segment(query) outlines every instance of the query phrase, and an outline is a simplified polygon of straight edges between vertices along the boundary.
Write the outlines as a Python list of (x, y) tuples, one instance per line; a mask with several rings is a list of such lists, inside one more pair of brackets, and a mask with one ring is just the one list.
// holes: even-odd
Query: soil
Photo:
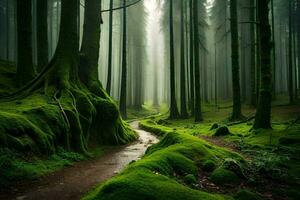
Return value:
[(158, 142), (158, 139), (150, 133), (142, 130), (138, 128), (138, 121), (130, 123), (139, 135), (139, 140), (131, 144), (125, 146), (111, 147), (101, 157), (90, 160), (79, 162), (69, 167), (67, 167), (59, 171), (40, 178), (39, 180), (29, 181), (31, 182), (26, 181), (19, 183), (0, 193), (0, 200), (11, 200), (9, 199), (19, 200), (78, 200), (85, 194), (99, 184), (107, 180), (117, 174), (131, 162), (140, 159), (144, 154), (147, 148), (151, 145)]

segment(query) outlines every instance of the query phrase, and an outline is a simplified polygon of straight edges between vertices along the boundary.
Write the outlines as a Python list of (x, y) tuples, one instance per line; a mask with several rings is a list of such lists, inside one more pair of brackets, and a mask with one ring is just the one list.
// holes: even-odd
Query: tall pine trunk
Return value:
[(190, 33), (189, 37), (190, 43), (190, 55), (189, 59), (190, 67), (190, 105), (191, 115), (194, 116), (195, 106), (195, 93), (194, 76), (194, 37), (193, 32), (194, 34), (193, 25), (193, 0), (191, 0), (189, 1), (189, 5), (190, 27)]
[(173, 14), (173, 0), (170, 0), (169, 2), (170, 10), (169, 18), (169, 22), (170, 28), (169, 26), (170, 36), (170, 99), (171, 97), (170, 102), (170, 114), (169, 118), (172, 119), (177, 119), (179, 116), (178, 107), (177, 109), (176, 94), (175, 75), (175, 64), (174, 41)]
[(184, 1), (181, 1), (181, 9), (180, 13), (181, 21), (181, 42), (180, 47), (181, 45), (181, 53), (180, 51), (181, 56), (180, 71), (181, 71), (180, 76), (180, 87), (181, 93), (180, 91), (181, 103), (181, 118), (183, 118), (184, 119), (188, 117), (187, 109), (186, 96), (186, 78), (185, 53), (185, 49), (184, 24)]
[(238, 26), (237, 5), (237, 0), (230, 0), (230, 15), (231, 20), (230, 22), (231, 30), (231, 34), (232, 62), (232, 77), (233, 97), (233, 109), (231, 119), (233, 121), (238, 120), (242, 118), (241, 105), (240, 76), (239, 55), (239, 41)]
[(109, 39), (108, 56), (108, 64), (107, 81), (106, 90), (109, 95), (110, 95), (111, 91), (112, 73), (112, 51), (113, 27), (113, 0), (110, 0), (109, 10), (110, 8), (109, 15)]
[(127, 108), (126, 110), (127, 102), (126, 104), (127, 96), (127, 52), (126, 54), (127, 46), (127, 21), (126, 16), (127, 18), (126, 9), (126, 0), (123, 0), (123, 35), (122, 54), (122, 70), (121, 83), (120, 102), (120, 106), (119, 104), (121, 114), (124, 119), (128, 118), (127, 117)]
[(294, 103), (294, 89), (293, 68), (293, 39), (292, 41), (293, 33), (292, 27), (293, 25), (292, 21), (293, 9), (293, 3), (292, 5), (293, 0), (289, 0), (289, 27), (288, 44), (288, 63), (289, 61), (288, 68), (289, 73), (288, 80), (289, 96), (289, 100), (291, 104)]
[(38, 71), (42, 71), (41, 70), (48, 62), (48, 54), (49, 56), (48, 49), (48, 35), (46, 29), (47, 31), (48, 24), (47, 26), (48, 10), (48, 0), (37, 0), (36, 4), (37, 10), (37, 19), (36, 17), (37, 23), (37, 63)]
[(202, 114), (201, 103), (201, 95), (200, 90), (201, 92), (200, 83), (200, 71), (199, 48), (199, 36), (198, 11), (198, 0), (194, 0), (193, 7), (193, 12), (194, 20), (193, 18), (194, 40), (194, 49), (195, 63), (194, 67), (195, 73), (195, 116), (195, 122), (199, 122), (203, 120)]
[(271, 111), (272, 89), (272, 78), (271, 55), (272, 48), (271, 37), (271, 27), (269, 23), (269, 9), (268, 5), (270, 0), (259, 0), (257, 5), (259, 26), (260, 38), (259, 37), (261, 48), (261, 65), (260, 69), (261, 75), (261, 80), (258, 104), (253, 128), (256, 129), (262, 128), (266, 129), (271, 128)]
[(251, 84), (251, 104), (252, 106), (256, 106), (257, 101), (256, 90), (256, 77), (255, 73), (256, 67), (256, 45), (255, 30), (255, 26), (256, 26), (254, 22), (255, 22), (255, 0), (250, 0), (250, 14), (249, 18), (251, 23), (250, 28), (250, 41), (251, 43), (250, 62)]
[(17, 3), (17, 42), (18, 46), (17, 51), (17, 71), (16, 78), (18, 85), (22, 86), (23, 85), (27, 83), (34, 78), (35, 74), (35, 72), (33, 62), (33, 58), (32, 35), (32, 0), (18, 0)]

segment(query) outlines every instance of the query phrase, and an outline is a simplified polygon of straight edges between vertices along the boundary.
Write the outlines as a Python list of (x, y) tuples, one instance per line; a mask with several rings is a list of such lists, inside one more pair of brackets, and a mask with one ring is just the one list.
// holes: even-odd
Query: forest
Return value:
[(0, 200), (184, 200), (300, 200), (300, 0), (0, 0)]

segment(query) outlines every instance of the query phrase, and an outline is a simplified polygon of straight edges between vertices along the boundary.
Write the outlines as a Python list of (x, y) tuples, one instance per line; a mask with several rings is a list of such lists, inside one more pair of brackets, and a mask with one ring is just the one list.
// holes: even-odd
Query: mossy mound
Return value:
[(239, 200), (262, 200), (262, 198), (258, 195), (248, 190), (241, 190), (239, 191), (238, 191), (234, 197), (234, 199)]
[(206, 160), (203, 164), (202, 169), (207, 172), (212, 172), (216, 167), (216, 165), (214, 161), (210, 160)]
[(183, 180), (187, 184), (194, 183), (198, 173), (198, 168), (202, 165), (202, 161), (220, 159), (230, 157), (237, 159), (243, 160), (242, 157), (235, 153), (227, 151), (222, 148), (211, 146), (204, 141), (191, 135), (173, 132), (169, 132), (164, 136), (160, 142), (149, 148), (145, 156), (140, 160), (131, 164), (122, 172), (116, 177), (108, 181), (93, 191), (83, 199), (127, 200), (130, 199), (137, 199), (141, 200), (146, 199), (156, 199), (175, 200), (187, 199), (191, 200), (195, 199), (232, 199), (232, 197), (215, 194), (211, 194), (197, 190), (194, 190), (189, 187), (182, 185), (181, 181), (177, 182), (178, 178)]
[(216, 169), (215, 169), (210, 176), (211, 181), (218, 185), (230, 185), (239, 183), (239, 179), (237, 175), (233, 172), (228, 170), (221, 167)]
[(187, 174), (189, 175), (184, 176), (184, 182), (189, 185), (196, 184), (197, 182), (197, 181), (196, 177), (192, 174)]
[(231, 134), (227, 126), (221, 126), (223, 127), (219, 127), (214, 134), (214, 136), (226, 136)]

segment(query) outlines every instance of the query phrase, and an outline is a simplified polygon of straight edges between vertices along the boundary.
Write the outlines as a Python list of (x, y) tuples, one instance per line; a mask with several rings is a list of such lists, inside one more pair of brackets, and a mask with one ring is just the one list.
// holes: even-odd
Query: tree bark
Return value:
[(271, 55), (272, 48), (271, 37), (271, 27), (269, 23), (269, 9), (268, 5), (270, 0), (259, 0), (257, 5), (259, 26), (260, 38), (259, 37), (261, 48), (261, 66), (260, 70), (261, 74), (261, 80), (258, 104), (253, 128), (256, 129), (262, 128), (265, 129), (271, 128), (271, 111), (272, 89), (272, 78)]
[(190, 67), (190, 105), (191, 115), (194, 116), (195, 108), (195, 93), (194, 76), (194, 38), (193, 31), (194, 33), (193, 26), (193, 0), (191, 0), (189, 1), (189, 5), (190, 27), (190, 33), (189, 37), (190, 41), (190, 55), (189, 59)]
[(113, 0), (110, 0), (110, 4), (109, 9), (110, 7), (109, 16), (109, 39), (108, 56), (108, 66), (107, 81), (106, 90), (109, 95), (110, 95), (111, 91), (112, 73), (112, 50), (113, 28), (113, 10), (112, 12), (113, 6)]
[(230, 15), (231, 20), (230, 22), (231, 30), (231, 34), (232, 62), (232, 77), (233, 97), (233, 109), (231, 119), (233, 121), (240, 120), (242, 117), (241, 107), (240, 76), (239, 55), (239, 41), (238, 26), (237, 5), (237, 0), (230, 0)]
[(127, 117), (127, 108), (126, 110), (127, 103), (126, 98), (127, 100), (127, 52), (126, 54), (127, 46), (127, 21), (126, 16), (127, 18), (126, 9), (126, 0), (123, 0), (123, 36), (122, 55), (122, 70), (121, 83), (120, 106), (120, 111), (123, 118), (126, 119)]
[(292, 5), (293, 0), (289, 0), (289, 27), (288, 44), (288, 57), (289, 65), (288, 63), (289, 69), (288, 83), (289, 93), (289, 98), (290, 104), (293, 104), (294, 102), (294, 91), (293, 66), (293, 44), (292, 39), (293, 35), (292, 30), (292, 26), (293, 26), (292, 22), (293, 8), (293, 3)]
[(193, 20), (194, 38), (194, 49), (195, 63), (194, 67), (195, 73), (195, 122), (198, 122), (203, 121), (201, 105), (201, 95), (200, 90), (201, 92), (200, 83), (200, 76), (199, 49), (199, 41), (200, 43), (199, 37), (198, 10), (198, 1), (196, 0), (194, 0), (193, 14), (194, 18)]
[(33, 58), (32, 35), (32, 1), (30, 0), (24, 0), (20, 1), (17, 1), (17, 42), (18, 46), (17, 53), (17, 70), (16, 79), (19, 86), (21, 86), (27, 83), (34, 78), (35, 74), (35, 72), (33, 64)]
[(48, 26), (47, 22), (48, 14), (48, 0), (37, 0), (37, 5), (36, 3), (37, 11), (37, 18), (36, 16), (37, 23), (37, 67), (38, 71), (41, 71), (42, 68), (47, 65), (48, 61), (48, 54), (49, 56), (48, 49), (48, 38), (47, 31), (46, 31)]
[(181, 93), (180, 91), (181, 101), (181, 118), (186, 119), (188, 116), (187, 110), (186, 95), (186, 75), (185, 56), (185, 46), (184, 27), (184, 1), (181, 1), (181, 9), (180, 13), (181, 21), (181, 42), (180, 46), (181, 46), (181, 61), (180, 67), (181, 65), (180, 81), (180, 87)]
[[(256, 77), (255, 73), (256, 67), (256, 45), (255, 30), (255, 26), (257, 26), (253, 23), (250, 26), (250, 34), (251, 50), (250, 55), (251, 75), (251, 104), (252, 106), (256, 106), (257, 101), (256, 90)], [(250, 14), (249, 18), (251, 22), (256, 22), (255, 21), (255, 0), (250, 0), (250, 7), (251, 7), (249, 12)]]
[(171, 0), (169, 1), (170, 11), (169, 18), (170, 44), (170, 94), (171, 98), (170, 107), (170, 114), (169, 118), (172, 119), (177, 119), (179, 116), (178, 107), (177, 109), (176, 95), (175, 76), (175, 64), (174, 45), (174, 39), (173, 20), (173, 0)]

